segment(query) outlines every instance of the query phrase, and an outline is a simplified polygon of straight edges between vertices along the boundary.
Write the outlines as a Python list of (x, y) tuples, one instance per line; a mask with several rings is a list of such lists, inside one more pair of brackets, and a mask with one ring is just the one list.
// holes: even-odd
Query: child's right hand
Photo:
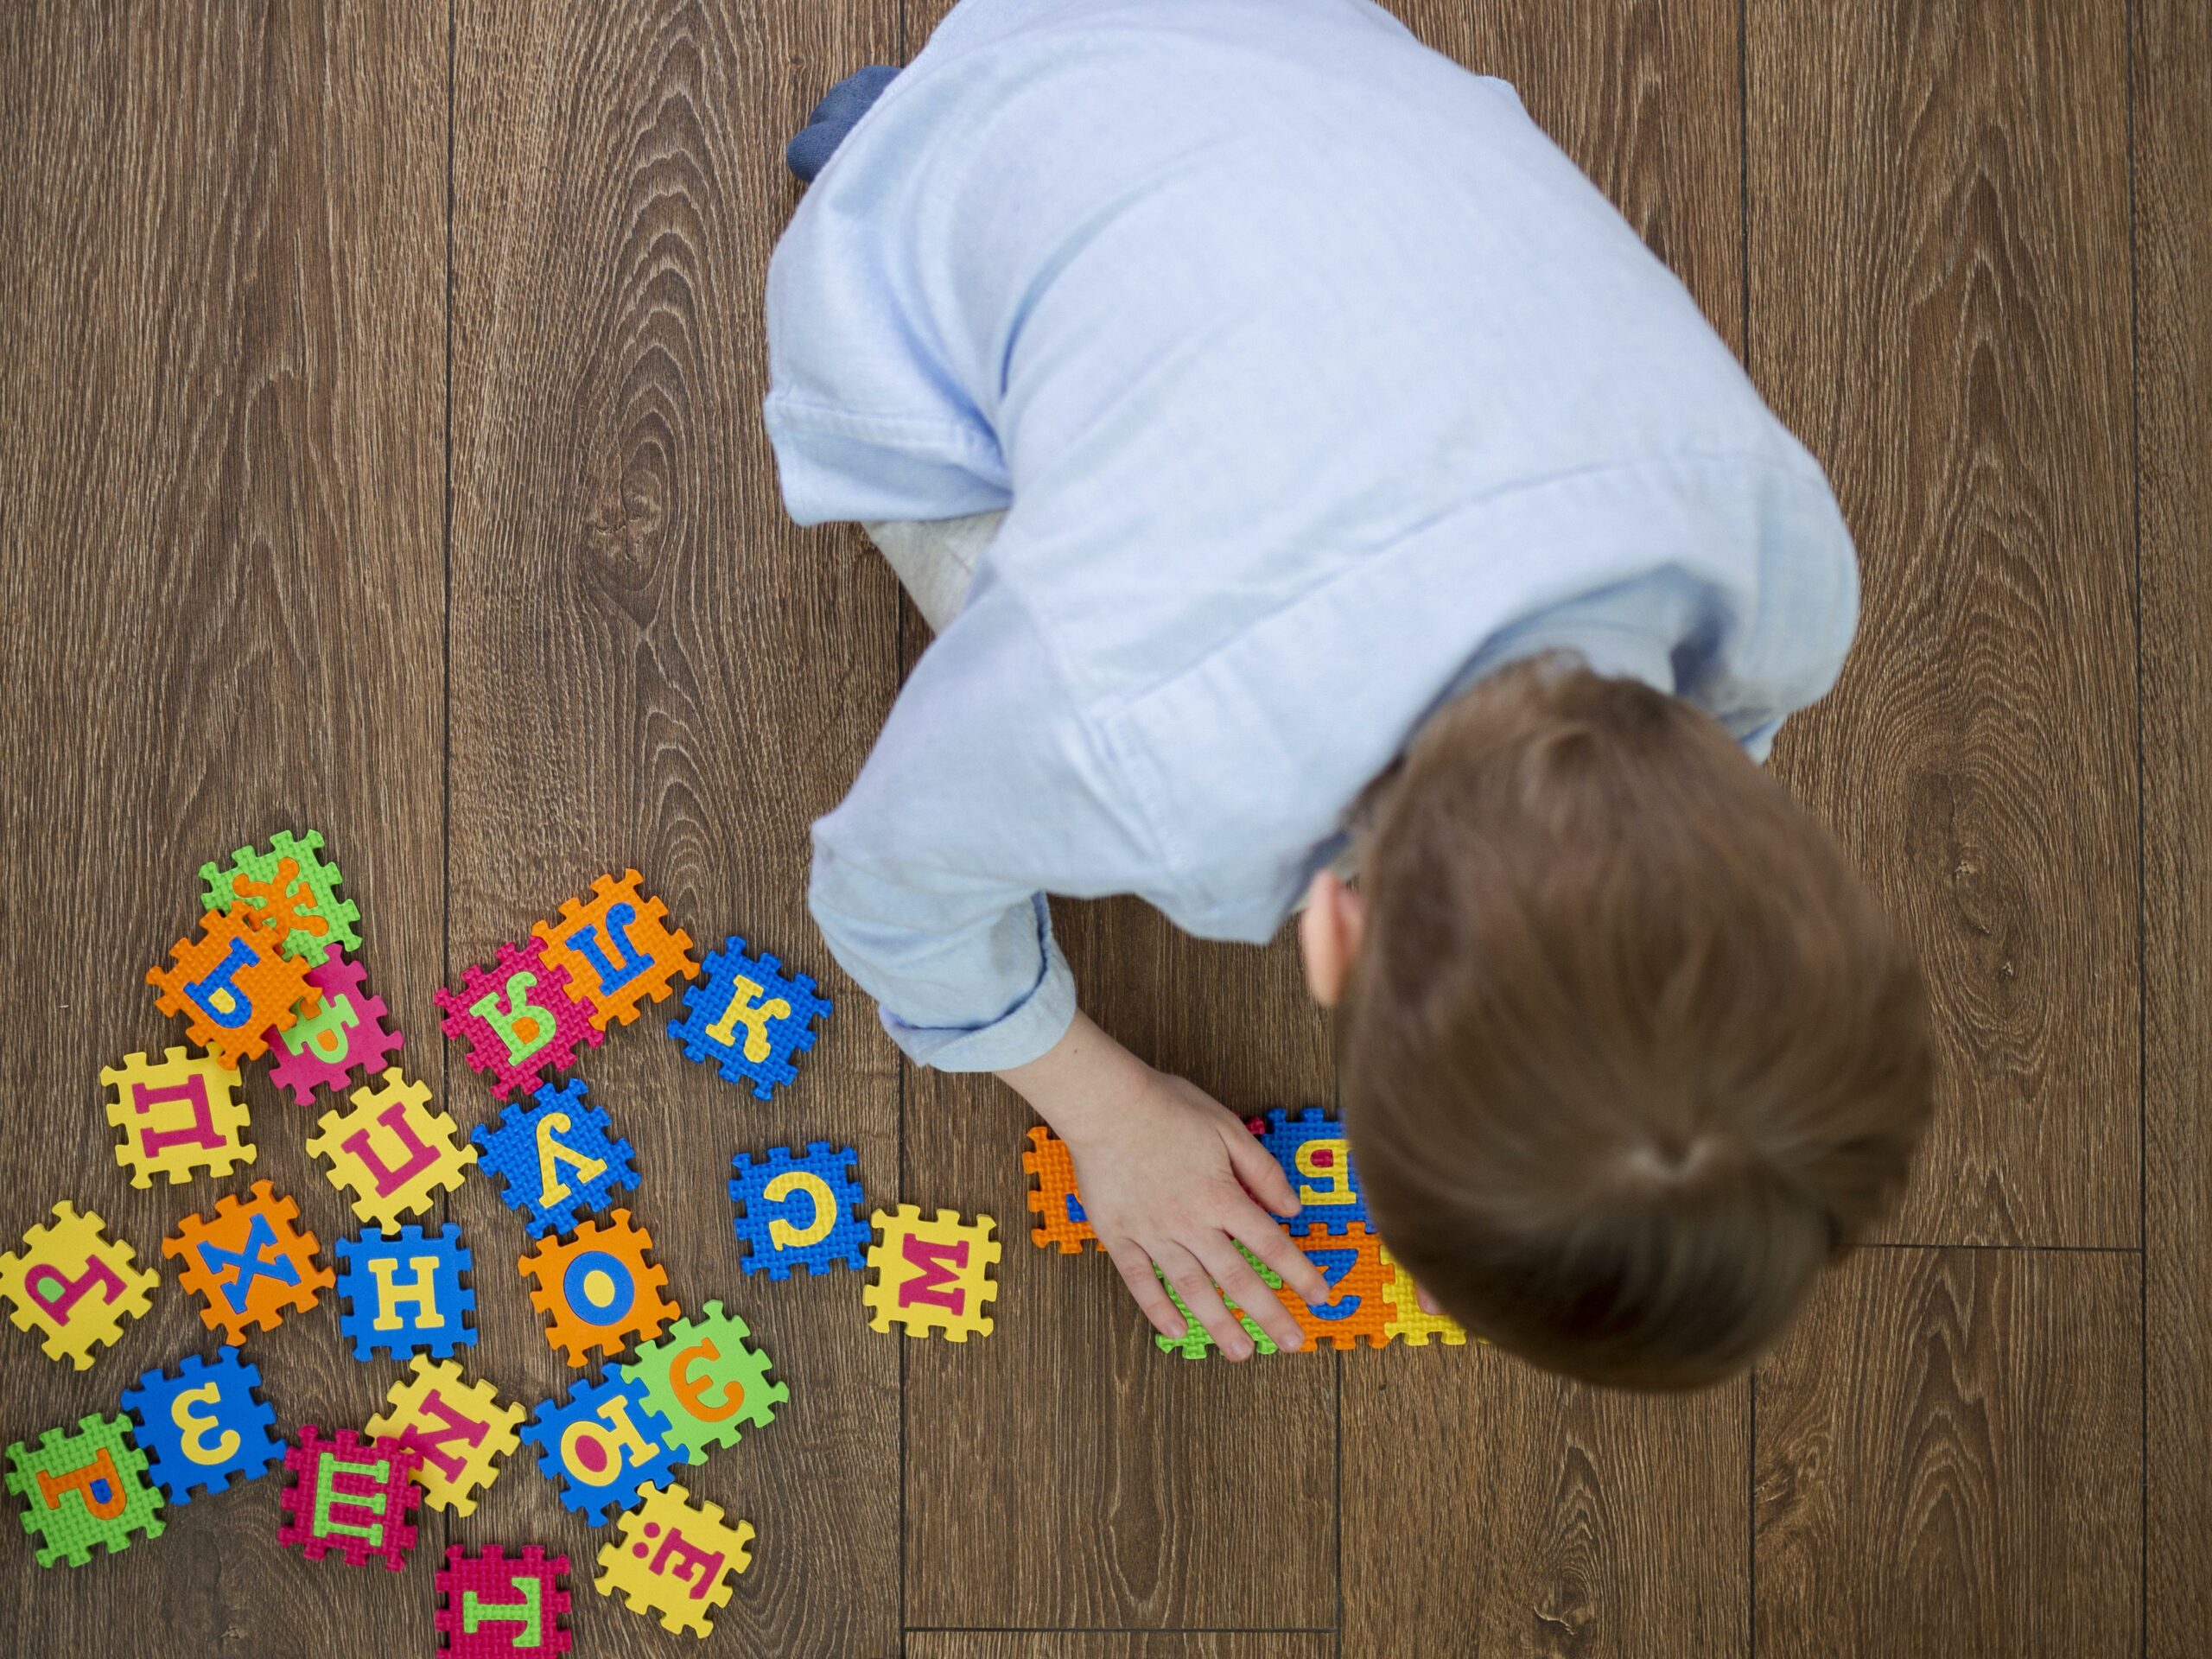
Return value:
[(1193, 1084), (1147, 1066), (1079, 1013), (1066, 1036), (1039, 1059), (1001, 1073), (1070, 1146), (1086, 1216), (1141, 1308), (1163, 1335), (1179, 1337), (1185, 1325), (1154, 1272), (1155, 1265), (1229, 1358), (1243, 1361), (1253, 1353), (1253, 1343), (1224, 1304), (1224, 1294), (1287, 1350), (1305, 1345), (1299, 1322), (1236, 1249), (1240, 1243), (1281, 1277), (1287, 1289), (1313, 1305), (1331, 1295), (1322, 1276), (1267, 1211), (1294, 1217), (1300, 1206), (1278, 1164), (1238, 1118)]

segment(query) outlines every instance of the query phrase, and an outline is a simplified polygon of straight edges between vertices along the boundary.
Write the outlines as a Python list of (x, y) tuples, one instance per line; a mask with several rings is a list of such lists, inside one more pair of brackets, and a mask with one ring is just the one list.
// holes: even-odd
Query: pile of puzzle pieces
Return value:
[[(1427, 1314), (1417, 1304), (1413, 1280), (1370, 1227), (1366, 1204), (1341, 1123), (1314, 1108), (1294, 1115), (1280, 1109), (1247, 1122), (1281, 1167), (1301, 1208), (1282, 1229), (1319, 1271), (1332, 1294), (1326, 1303), (1310, 1306), (1282, 1285), (1279, 1276), (1244, 1251), (1256, 1271), (1299, 1323), (1308, 1351), (1384, 1346), (1399, 1339), (1414, 1345), (1465, 1345), (1467, 1333), (1447, 1316)], [(1082, 1205), (1068, 1147), (1041, 1126), (1031, 1128), (1020, 1163), (1028, 1179), (1027, 1206), (1038, 1219), (1031, 1237), (1038, 1247), (1074, 1255), (1098, 1241)], [(1186, 1328), (1182, 1337), (1154, 1336), (1160, 1350), (1204, 1359), (1217, 1345), (1170, 1287)], [(1279, 1346), (1247, 1312), (1228, 1305), (1261, 1355), (1274, 1354)]]
[[(278, 1537), (311, 1558), (400, 1567), (414, 1546), (421, 1507), (468, 1513), (524, 1440), (567, 1508), (621, 1535), (600, 1550), (594, 1587), (673, 1629), (703, 1634), (749, 1561), (753, 1528), (690, 1497), (678, 1473), (771, 1421), (789, 1396), (744, 1319), (714, 1300), (690, 1317), (671, 1301), (651, 1234), (621, 1202), (639, 1185), (635, 1151), (580, 1079), (553, 1077), (690, 981), (669, 1032), (689, 1055), (764, 1101), (791, 1084), (830, 1002), (737, 938), (701, 959), (634, 870), (605, 877), (436, 995), (444, 1031), (505, 1109), (467, 1134), (399, 1064), (405, 1041), (367, 981), (355, 907), (315, 831), (205, 866), (202, 919), (148, 976), (163, 1011), (184, 1020), (186, 1044), (104, 1071), (118, 1161), (136, 1187), (227, 1179), (256, 1159), (241, 1067), (266, 1059), (271, 1084), (321, 1116), (306, 1144), (363, 1227), (326, 1255), (294, 1201), (261, 1179), (181, 1220), (161, 1248), (223, 1348), (144, 1373), (120, 1395), (120, 1409), (9, 1447), (7, 1478), (44, 1566), (162, 1535), (166, 1508), (285, 1468)], [(728, 1186), (747, 1274), (868, 1270), (861, 1298), (874, 1329), (962, 1338), (991, 1332), (993, 1219), (868, 1208), (852, 1152), (816, 1142), (736, 1154)], [(0, 1298), (50, 1357), (83, 1370), (151, 1304), (160, 1276), (95, 1213), (65, 1199), (0, 1262)], [(467, 1179), (495, 1176), (530, 1244), (517, 1263), (555, 1351), (590, 1379), (529, 1411), (465, 1372), (459, 1356), (475, 1345), (474, 1255), (457, 1224), (427, 1224), (438, 1202)], [(353, 1357), (408, 1360), (382, 1411), (358, 1429), (303, 1424), (288, 1446), (243, 1346), (332, 1293)], [(452, 1552), (437, 1579), (442, 1640), (452, 1653), (567, 1650), (567, 1558), (531, 1548)]]

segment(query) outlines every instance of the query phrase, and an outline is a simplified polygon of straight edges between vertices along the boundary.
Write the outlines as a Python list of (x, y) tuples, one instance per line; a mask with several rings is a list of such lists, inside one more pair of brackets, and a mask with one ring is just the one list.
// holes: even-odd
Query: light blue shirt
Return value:
[(1553, 646), (1694, 701), (1763, 758), (1778, 721), (1831, 687), (1855, 627), (1858, 576), (1850, 539), (1821, 469), (1770, 412), (1685, 290), (1524, 112), (1513, 91), (1436, 55), (1367, 0), (965, 0), (855, 128), (804, 199), (771, 265), (766, 422), (796, 520), (930, 519), (1007, 509), (963, 609), (922, 657), (847, 799), (815, 825), (811, 906), (828, 942), (915, 1059), (947, 1070), (999, 1069), (1037, 1057), (1065, 1032), (1075, 1000), (1042, 895), (1139, 894), (1194, 935), (1261, 943), (1280, 928), (1313, 871), (1339, 850), (1348, 806), (1445, 697), (1503, 663)]

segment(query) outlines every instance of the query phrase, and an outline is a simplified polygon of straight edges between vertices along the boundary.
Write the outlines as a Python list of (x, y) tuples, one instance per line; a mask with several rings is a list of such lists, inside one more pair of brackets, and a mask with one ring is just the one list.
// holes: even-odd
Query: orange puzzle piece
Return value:
[(1033, 1181), (1027, 1195), (1027, 1207), (1038, 1217), (1039, 1224), (1032, 1230), (1033, 1243), (1041, 1249), (1056, 1246), (1063, 1253), (1079, 1253), (1086, 1242), (1096, 1243), (1096, 1236), (1081, 1206), (1070, 1148), (1042, 1125), (1027, 1131), (1033, 1149), (1022, 1154), (1023, 1170)]
[(213, 1217), (188, 1216), (162, 1246), (164, 1256), (184, 1261), (177, 1275), (185, 1287), (206, 1300), (200, 1316), (207, 1329), (222, 1329), (226, 1344), (239, 1345), (251, 1328), (273, 1329), (289, 1311), (305, 1311), (315, 1306), (321, 1292), (334, 1287), (335, 1273), (315, 1261), (318, 1242), (314, 1233), (296, 1229), (299, 1206), (291, 1198), (276, 1196), (268, 1179), (256, 1181), (247, 1199), (229, 1194), (219, 1199)]
[(1395, 1310), (1389, 1299), (1394, 1280), (1393, 1269), (1382, 1261), (1380, 1238), (1360, 1223), (1351, 1223), (1343, 1234), (1331, 1234), (1324, 1224), (1314, 1224), (1300, 1235), (1294, 1230), (1294, 1243), (1320, 1269), (1332, 1293), (1329, 1302), (1312, 1308), (1287, 1287), (1277, 1288), (1278, 1297), (1298, 1321), (1311, 1345), (1351, 1349), (1362, 1344), (1380, 1348), (1389, 1343)]
[(548, 1339), (572, 1368), (588, 1364), (588, 1351), (596, 1348), (609, 1360), (622, 1355), (632, 1340), (651, 1341), (679, 1316), (679, 1310), (664, 1296), (666, 1271), (646, 1258), (653, 1243), (646, 1230), (632, 1224), (626, 1210), (613, 1210), (608, 1228), (588, 1219), (569, 1240), (545, 1238), (518, 1262), (520, 1272), (537, 1284), (530, 1298), (549, 1321)]
[(222, 1065), (235, 1070), (243, 1060), (261, 1058), (268, 1051), (268, 1037), (321, 1010), (321, 994), (307, 978), (315, 963), (283, 955), (284, 935), (261, 922), (242, 904), (226, 912), (208, 912), (201, 918), (200, 936), (179, 939), (170, 952), (170, 966), (149, 969), (146, 982), (162, 989), (157, 1003), (163, 1012), (185, 1017), (190, 1040), (210, 1052)]
[(618, 881), (610, 874), (596, 879), (590, 898), (564, 900), (557, 923), (536, 922), (531, 931), (543, 942), (543, 961), (565, 970), (569, 997), (593, 1008), (591, 1025), (603, 1032), (613, 1023), (627, 1024), (638, 1018), (646, 1002), (665, 1000), (677, 978), (693, 979), (702, 971), (688, 934), (667, 925), (665, 903), (642, 892), (640, 874), (632, 868)]

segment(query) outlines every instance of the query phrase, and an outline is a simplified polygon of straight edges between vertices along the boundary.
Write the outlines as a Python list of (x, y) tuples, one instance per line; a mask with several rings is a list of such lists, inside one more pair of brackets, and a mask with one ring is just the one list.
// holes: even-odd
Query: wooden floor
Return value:
[[(1407, 0), (1408, 21), (1460, 61), (1504, 76), (1682, 276), (1774, 404), (1831, 467), (1866, 563), (1866, 626), (1842, 689), (1785, 734), (1777, 768), (1845, 836), (1926, 953), (1942, 1033), (1943, 1110), (1907, 1207), (1752, 1377), (1686, 1401), (1593, 1395), (1485, 1352), (1407, 1349), (1230, 1367), (1158, 1356), (1103, 1260), (1044, 1258), (1021, 1241), (1020, 1106), (994, 1083), (905, 1069), (806, 921), (807, 823), (840, 798), (891, 702), (920, 626), (856, 534), (785, 523), (760, 425), (762, 271), (795, 199), (779, 145), (832, 79), (912, 53), (935, 18), (920, 0), (390, 0), (366, 7), (0, 7), (0, 747), (9, 772), (0, 850), (0, 1230), (10, 1242), (65, 1195), (102, 1211), (143, 1252), (212, 1189), (134, 1192), (112, 1164), (97, 1074), (125, 1052), (176, 1039), (140, 979), (192, 917), (198, 864), (280, 825), (322, 827), (363, 909), (371, 969), (409, 1035), (408, 1060), (471, 1122), (491, 1103), (438, 1040), (430, 991), (607, 868), (640, 867), (698, 938), (741, 931), (819, 973), (842, 1004), (794, 1094), (759, 1107), (637, 1027), (582, 1067), (639, 1146), (646, 1220), (685, 1306), (724, 1294), (759, 1328), (794, 1393), (784, 1419), (696, 1472), (696, 1490), (757, 1522), (760, 1544), (709, 1651), (944, 1659), (1321, 1659), (1321, 1656), (2189, 1656), (2212, 1642), (2212, 0)], [(392, 1656), (433, 1649), (431, 1568), (446, 1541), (558, 1544), (574, 1555), (580, 1654), (686, 1648), (588, 1588), (592, 1535), (519, 1463), (467, 1522), (435, 1516), (400, 1576), (281, 1553), (271, 1480), (173, 1511), (167, 1535), (80, 1572), (38, 1570), (8, 1525), (0, 1624), (17, 1655)], [(997, 1335), (962, 1347), (870, 1335), (851, 1279), (771, 1284), (741, 1275), (722, 1184), (732, 1148), (797, 1137), (849, 1140), (875, 1197), (988, 1210), (1009, 1224)], [(1060, 912), (1090, 1006), (1140, 1052), (1245, 1108), (1332, 1097), (1328, 1033), (1300, 993), (1292, 953), (1197, 946), (1131, 904)], [(0, 1440), (112, 1408), (129, 1377), (207, 1342), (174, 1279), (118, 1349), (79, 1375), (0, 1327)], [(481, 1181), (449, 1205), (479, 1251), (480, 1373), (533, 1402), (563, 1376), (506, 1257), (520, 1233)], [(327, 1307), (250, 1344), (283, 1423), (360, 1424), (397, 1370), (346, 1357)], [(354, 1228), (302, 1147), (312, 1121), (253, 1079), (260, 1164), (327, 1242)]]

